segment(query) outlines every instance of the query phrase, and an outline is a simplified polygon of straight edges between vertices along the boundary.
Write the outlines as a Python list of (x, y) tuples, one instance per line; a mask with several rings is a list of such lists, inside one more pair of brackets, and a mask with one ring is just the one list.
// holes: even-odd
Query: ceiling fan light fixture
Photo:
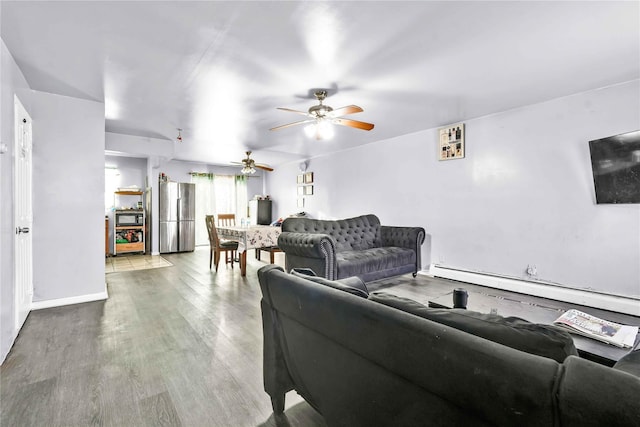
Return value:
[(318, 140), (329, 140), (333, 138), (335, 133), (332, 123), (328, 120), (319, 119), (316, 122), (306, 126), (304, 129), (306, 135), (310, 138), (314, 138)]
[(254, 168), (247, 165), (246, 165), (241, 169), (241, 173), (246, 175), (249, 174), (253, 174), (257, 171)]
[(318, 134), (320, 135), (321, 139), (331, 139), (333, 138), (335, 133), (334, 128), (331, 122), (327, 120), (322, 120), (317, 124), (318, 130)]

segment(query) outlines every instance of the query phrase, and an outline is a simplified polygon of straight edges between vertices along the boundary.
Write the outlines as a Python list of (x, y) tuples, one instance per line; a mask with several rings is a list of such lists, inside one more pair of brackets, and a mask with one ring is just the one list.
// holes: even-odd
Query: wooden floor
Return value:
[[(248, 256), (247, 277), (240, 277), (240, 269), (221, 265), (218, 273), (209, 271), (208, 248), (191, 253), (163, 255), (174, 266), (147, 270), (112, 273), (107, 275), (109, 300), (35, 311), (30, 314), (8, 357), (0, 369), (0, 426), (290, 426), (325, 426), (322, 417), (293, 392), (288, 393), (285, 416), (275, 419), (262, 384), (262, 332), (259, 302), (261, 297), (256, 271), (267, 263)], [(408, 275), (370, 285), (370, 291), (383, 290), (422, 300), (444, 294), (457, 286), (456, 282), (419, 276), (415, 279)], [(276, 254), (276, 263), (282, 265), (284, 254)]]

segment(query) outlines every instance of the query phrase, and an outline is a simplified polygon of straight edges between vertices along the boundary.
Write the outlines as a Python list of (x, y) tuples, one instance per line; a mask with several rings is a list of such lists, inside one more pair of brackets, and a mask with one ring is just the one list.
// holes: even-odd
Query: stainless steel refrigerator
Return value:
[(159, 239), (160, 253), (164, 253), (193, 251), (195, 248), (195, 184), (187, 183), (165, 182), (161, 182), (159, 190)]

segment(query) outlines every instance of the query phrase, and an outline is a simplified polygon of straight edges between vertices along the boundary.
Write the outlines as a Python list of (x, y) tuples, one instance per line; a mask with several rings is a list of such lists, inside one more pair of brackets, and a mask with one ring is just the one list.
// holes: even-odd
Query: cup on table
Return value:
[(467, 291), (463, 288), (456, 288), (453, 292), (453, 308), (459, 308), (466, 309), (468, 300), (468, 295)]

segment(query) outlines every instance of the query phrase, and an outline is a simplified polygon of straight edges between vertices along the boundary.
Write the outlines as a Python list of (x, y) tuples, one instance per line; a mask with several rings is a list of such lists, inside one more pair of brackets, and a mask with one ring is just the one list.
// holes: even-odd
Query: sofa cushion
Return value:
[(369, 295), (368, 289), (363, 281), (356, 276), (334, 281), (326, 279), (325, 278), (316, 276), (314, 272), (309, 269), (298, 268), (291, 270), (291, 274), (302, 278), (352, 294), (366, 299)]
[(416, 259), (416, 254), (414, 250), (400, 247), (378, 247), (374, 248), (361, 250), (337, 252), (336, 257), (338, 268), (338, 277), (346, 277), (360, 275), (373, 272), (389, 270), (400, 266), (411, 265), (415, 265)]
[(516, 317), (504, 317), (493, 314), (485, 314), (463, 309), (444, 309), (430, 308), (412, 300), (381, 292), (376, 292), (369, 295), (370, 300), (413, 314), (432, 321), (446, 325), (512, 348), (529, 353), (553, 359), (561, 363), (570, 355), (578, 355), (570, 334), (552, 325), (535, 324)]

